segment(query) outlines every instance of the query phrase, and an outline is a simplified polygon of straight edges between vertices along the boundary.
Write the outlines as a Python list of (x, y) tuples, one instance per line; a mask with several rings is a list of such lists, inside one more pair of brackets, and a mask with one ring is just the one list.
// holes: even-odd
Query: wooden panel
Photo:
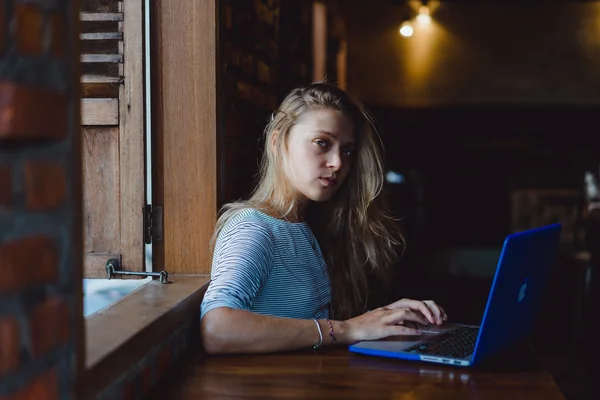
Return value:
[(81, 83), (121, 83), (123, 80), (123, 78), (116, 76), (93, 75), (82, 75), (81, 78)]
[(142, 209), (145, 203), (145, 197), (144, 184), (145, 180), (144, 159), (145, 155), (144, 142), (144, 118), (143, 43), (143, 13), (142, 0), (130, 0), (123, 3), (125, 19), (123, 23), (127, 42), (124, 58), (123, 71), (126, 78), (124, 84), (120, 88), (120, 135), (119, 139), (121, 151), (120, 156), (120, 177), (121, 197), (120, 201), (122, 265), (125, 270), (140, 271), (144, 270), (144, 250)]
[(216, 219), (217, 209), (217, 198), (216, 73), (216, 0), (199, 2), (160, 0), (155, 3), (155, 24), (153, 28), (157, 35), (154, 58), (156, 66), (154, 79), (158, 79), (154, 98), (157, 135), (159, 139), (159, 152), (162, 156), (158, 170), (163, 172), (163, 176), (159, 177), (164, 205), (164, 268), (171, 273), (209, 273), (211, 256), (209, 245)]
[(80, 39), (83, 40), (120, 40), (124, 37), (122, 32), (98, 32), (96, 33), (84, 33), (80, 34)]
[(88, 63), (119, 63), (123, 61), (123, 56), (120, 54), (81, 54), (81, 62)]
[(81, 82), (81, 97), (86, 98), (118, 98), (119, 94), (119, 83), (85, 83)]
[(123, 13), (80, 13), (80, 20), (83, 21), (123, 21)]
[[(84, 0), (81, 6), (80, 25), (82, 31), (80, 35), (81, 68), (84, 76), (94, 75), (102, 77), (103, 81), (99, 82), (97, 77), (93, 83), (107, 83), (107, 79), (118, 81), (122, 79), (121, 67), (123, 60), (122, 52), (119, 51), (124, 35), (119, 25), (123, 19), (123, 15), (119, 6), (122, 2), (114, 0)], [(82, 97), (99, 97), (85, 95)]]
[[(89, 171), (106, 169), (105, 173), (95, 175), (90, 171), (90, 186), (87, 198), (90, 217), (88, 224), (89, 245), (86, 250), (93, 253), (86, 265), (88, 277), (107, 277), (103, 267), (107, 257), (113, 253), (119, 253), (123, 270), (143, 270), (143, 241), (142, 208), (144, 201), (144, 150), (143, 35), (142, 0), (129, 0), (123, 10), (123, 3), (115, 0), (86, 0), (80, 16), (83, 31), (80, 35), (82, 50), (81, 61), (85, 73), (82, 77), (82, 126), (116, 126), (110, 130), (90, 130), (85, 137), (90, 160)], [(123, 46), (123, 37), (127, 37), (127, 46)]]
[(120, 252), (120, 210), (119, 159), (119, 131), (117, 127), (111, 128), (87, 127), (82, 129), (83, 139), (82, 147), (83, 153), (84, 207), (84, 252), (116, 253)]
[(118, 99), (105, 98), (103, 99), (82, 99), (81, 104), (81, 124), (84, 126), (89, 126), (118, 125), (119, 119)]
[(122, 63), (81, 63), (82, 76), (93, 76), (108, 77), (112, 79), (121, 80), (124, 78), (120, 74), (120, 68), (122, 65)]
[(118, 8), (118, 4), (123, 0), (80, 0), (80, 11), (83, 12), (108, 13), (114, 13), (112, 12), (123, 11)]
[(108, 259), (115, 258), (121, 261), (121, 255), (113, 253), (84, 253), (84, 278), (94, 278), (107, 279), (108, 275), (105, 266)]

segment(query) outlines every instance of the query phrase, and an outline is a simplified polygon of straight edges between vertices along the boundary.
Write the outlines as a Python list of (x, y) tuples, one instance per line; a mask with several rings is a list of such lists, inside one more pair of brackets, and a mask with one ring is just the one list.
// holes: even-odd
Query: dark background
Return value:
[[(404, 184), (386, 186), (393, 212), (402, 219), (408, 250), (396, 267), (396, 276), (386, 293), (375, 288), (371, 303), (375, 306), (400, 297), (431, 298), (443, 305), (452, 319), (479, 324), (504, 236), (517, 230), (557, 221), (565, 223), (565, 233), (532, 341), (568, 399), (586, 398), (585, 384), (592, 373), (583, 366), (584, 319), (585, 281), (587, 251), (582, 213), (584, 171), (597, 171), (600, 155), (599, 122), (600, 88), (600, 1), (522, 1), (462, 0), (430, 2), (432, 25), (416, 28), (413, 37), (403, 38), (397, 32), (404, 18), (414, 18), (421, 2), (382, 0), (324, 1), (328, 9), (326, 78), (343, 86), (365, 103), (375, 118), (385, 147), (387, 169), (404, 175)], [(312, 1), (220, 1), (220, 57), (222, 66), (220, 100), (220, 203), (247, 197), (253, 186), (261, 147), (260, 136), (274, 105), (293, 87), (312, 81)], [(523, 212), (511, 199), (523, 189), (535, 193), (556, 192), (555, 199), (541, 198), (538, 209)], [(346, 46), (345, 76), (340, 76), (339, 53)], [(542, 217), (536, 217), (545, 206), (549, 211)], [(558, 197), (562, 206), (553, 205)]]

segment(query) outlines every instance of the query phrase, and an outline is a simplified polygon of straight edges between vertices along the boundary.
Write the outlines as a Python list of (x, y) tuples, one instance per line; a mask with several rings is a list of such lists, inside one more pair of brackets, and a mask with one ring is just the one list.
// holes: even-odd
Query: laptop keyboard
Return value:
[(451, 357), (456, 358), (463, 358), (473, 353), (479, 330), (479, 327), (473, 327), (463, 326), (454, 329), (431, 340), (409, 347), (404, 351), (427, 355)]

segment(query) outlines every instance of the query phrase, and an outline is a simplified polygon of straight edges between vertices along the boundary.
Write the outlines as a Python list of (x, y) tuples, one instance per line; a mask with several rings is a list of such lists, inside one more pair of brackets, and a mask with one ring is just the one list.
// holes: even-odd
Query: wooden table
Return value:
[(154, 400), (162, 399), (179, 400), (236, 398), (241, 399), (469, 399), (500, 399), (505, 400), (530, 399), (565, 399), (551, 376), (543, 367), (529, 346), (524, 345), (505, 353), (476, 368), (463, 368), (365, 356), (351, 353), (346, 348), (322, 349), (317, 352), (306, 352), (264, 355), (212, 356), (193, 355), (171, 374), (149, 397)]

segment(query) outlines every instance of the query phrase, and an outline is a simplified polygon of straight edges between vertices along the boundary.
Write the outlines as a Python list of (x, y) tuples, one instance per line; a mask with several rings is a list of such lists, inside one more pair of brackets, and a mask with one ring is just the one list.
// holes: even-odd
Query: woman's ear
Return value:
[(275, 131), (272, 133), (270, 145), (271, 146), (271, 150), (275, 155), (277, 152), (277, 141), (279, 138), (280, 131)]

